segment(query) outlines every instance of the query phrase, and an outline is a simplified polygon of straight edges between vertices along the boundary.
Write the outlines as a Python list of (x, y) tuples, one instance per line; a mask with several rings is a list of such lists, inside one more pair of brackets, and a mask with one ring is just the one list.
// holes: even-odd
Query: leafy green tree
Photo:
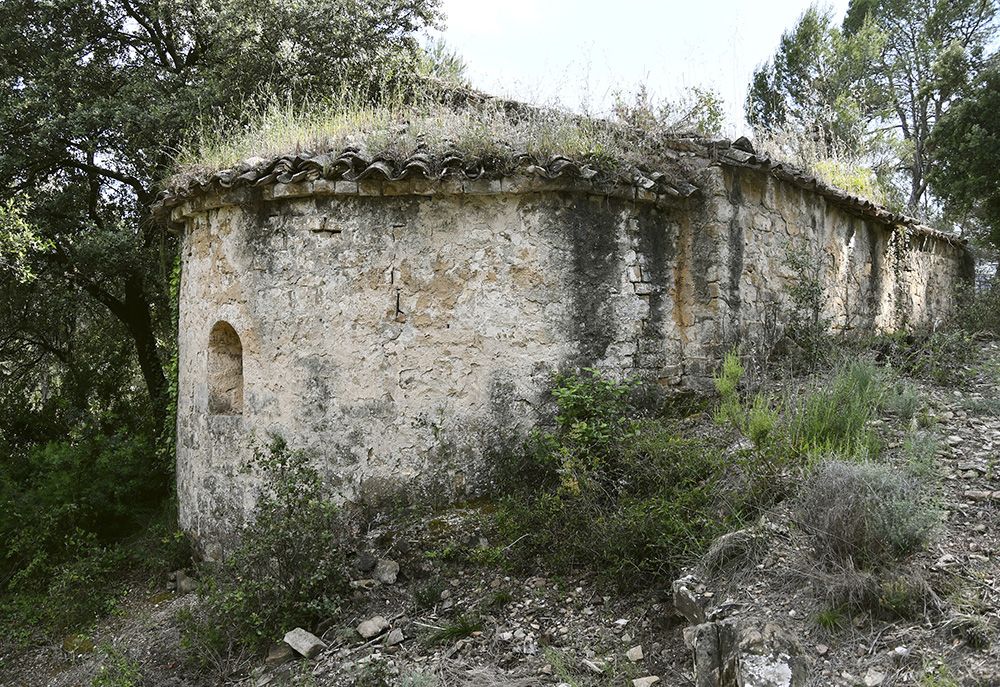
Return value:
[[(40, 242), (26, 252), (22, 240), (16, 270), (30, 264), (35, 281), (14, 280), (6, 257), (0, 264), (10, 292), (5, 295), (7, 309), (26, 313), (0, 322), (6, 364), (48, 371), (44, 381), (51, 389), (60, 386), (67, 368), (59, 353), (72, 349), (79, 330), (62, 322), (80, 323), (125, 336), (133, 351), (124, 359), (140, 372), (157, 427), (162, 426), (168, 403), (164, 359), (171, 345), (166, 285), (175, 245), (149, 217), (159, 182), (170, 172), (172, 157), (189, 128), (208, 118), (233, 118), (250, 108), (256, 96), (272, 92), (295, 99), (311, 94), (325, 95), (347, 83), (376, 98), (385, 83), (413, 75), (420, 52), (414, 34), (436, 20), (436, 0), (303, 0), (296, 2), (221, 0), (4, 0), (0, 5), (0, 171), (5, 256), (14, 255), (5, 237), (27, 235), (12, 219), (29, 224)], [(44, 346), (35, 335), (47, 314), (53, 324)], [(105, 366), (122, 366), (113, 358), (103, 358)], [(22, 208), (16, 216), (11, 209), (15, 197)], [(115, 346), (106, 355), (120, 354)]]
[(982, 72), (966, 96), (943, 115), (931, 135), (928, 147), (938, 164), (931, 170), (931, 181), (938, 195), (942, 197), (955, 215), (977, 219), (986, 228), (989, 239), (995, 246), (1000, 247), (1000, 148), (1000, 60), (994, 59), (992, 67)]
[(996, 35), (997, 0), (852, 0), (842, 27), (835, 26), (830, 12), (811, 7), (792, 30), (784, 34), (774, 58), (756, 70), (748, 92), (746, 111), (750, 124), (772, 130), (785, 126), (816, 131), (816, 135), (836, 139), (860, 155), (875, 155), (888, 149), (892, 153), (895, 170), (905, 188), (906, 206), (911, 212), (929, 211), (928, 186), (935, 160), (928, 147), (929, 137), (939, 119), (962, 95), (971, 80), (984, 65), (988, 47)]
[(866, 121), (879, 115), (885, 107), (876, 96), (867, 70), (871, 60), (879, 54), (882, 36), (869, 28), (849, 36), (836, 26), (831, 10), (812, 6), (803, 13), (794, 27), (783, 34), (774, 57), (756, 69), (752, 78), (746, 103), (746, 117), (753, 126), (772, 131), (787, 127), (808, 131), (826, 142), (835, 140), (859, 146)]
[(903, 141), (901, 166), (908, 176), (909, 196), (906, 207), (915, 212), (923, 201), (926, 213), (928, 184), (936, 161), (928, 148), (931, 133), (943, 114), (961, 97), (972, 79), (986, 65), (987, 49), (997, 34), (996, 20), (1000, 9), (998, 0), (852, 0), (844, 21), (844, 34), (855, 35), (875, 25), (884, 37), (882, 50), (870, 70), (891, 112), (884, 123), (892, 125)]
[(456, 86), (469, 86), (466, 75), (467, 65), (464, 59), (441, 38), (437, 38), (424, 46), (418, 66), (418, 71), (421, 75), (437, 79), (449, 85)]

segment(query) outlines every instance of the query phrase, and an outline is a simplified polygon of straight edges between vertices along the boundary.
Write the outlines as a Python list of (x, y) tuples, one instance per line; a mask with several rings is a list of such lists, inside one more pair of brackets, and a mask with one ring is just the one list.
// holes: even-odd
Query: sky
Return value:
[[(772, 55), (784, 30), (792, 26), (811, 0), (458, 0), (442, 0), (446, 27), (438, 34), (465, 59), (472, 86), (491, 93), (542, 104), (557, 104), (594, 114), (605, 114), (614, 100), (614, 91), (633, 92), (643, 82), (654, 96), (671, 99), (690, 86), (713, 87), (724, 99), (726, 116), (725, 135), (735, 136), (744, 133), (743, 102), (753, 69)], [(838, 21), (842, 19), (849, 0), (827, 1)]]

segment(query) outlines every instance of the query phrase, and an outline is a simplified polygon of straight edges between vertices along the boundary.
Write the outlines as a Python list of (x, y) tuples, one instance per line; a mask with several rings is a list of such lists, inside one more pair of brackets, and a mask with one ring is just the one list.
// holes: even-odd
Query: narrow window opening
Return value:
[(243, 350), (239, 336), (231, 325), (224, 321), (219, 321), (213, 326), (209, 338), (208, 361), (208, 383), (209, 389), (208, 408), (209, 414), (222, 415), (240, 415), (243, 410)]

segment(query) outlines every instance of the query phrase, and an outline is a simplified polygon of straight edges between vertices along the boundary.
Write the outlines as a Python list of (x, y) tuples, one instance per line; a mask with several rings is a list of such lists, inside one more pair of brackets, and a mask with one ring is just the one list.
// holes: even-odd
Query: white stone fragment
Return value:
[(390, 623), (382, 616), (378, 615), (364, 621), (356, 628), (359, 635), (366, 639), (370, 639), (379, 635), (389, 629)]
[(284, 635), (283, 641), (298, 653), (307, 658), (312, 658), (319, 654), (327, 645), (318, 637), (298, 626)]

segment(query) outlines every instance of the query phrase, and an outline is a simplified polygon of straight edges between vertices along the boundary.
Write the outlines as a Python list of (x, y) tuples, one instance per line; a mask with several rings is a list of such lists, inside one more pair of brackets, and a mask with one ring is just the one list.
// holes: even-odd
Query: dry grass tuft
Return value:
[(724, 571), (736, 571), (745, 570), (755, 565), (768, 550), (770, 543), (768, 533), (763, 527), (752, 527), (731, 532), (718, 537), (710, 546), (708, 550), (699, 561), (699, 566), (705, 575), (716, 575)]
[(938, 514), (924, 504), (921, 486), (916, 480), (881, 464), (830, 459), (820, 463), (808, 478), (797, 501), (796, 521), (807, 535), (820, 561), (836, 569), (853, 567), (869, 570), (885, 568), (917, 552), (925, 546), (938, 519)]

